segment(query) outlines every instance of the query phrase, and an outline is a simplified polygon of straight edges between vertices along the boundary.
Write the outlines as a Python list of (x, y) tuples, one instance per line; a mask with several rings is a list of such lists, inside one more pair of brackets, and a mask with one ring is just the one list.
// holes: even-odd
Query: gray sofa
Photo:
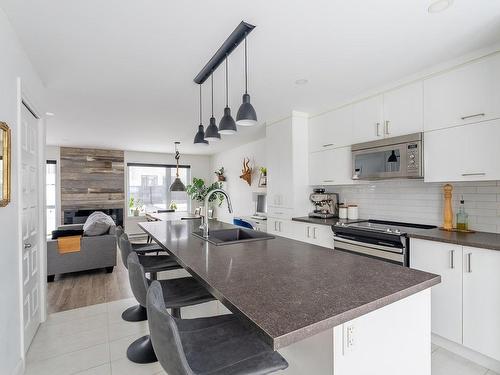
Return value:
[[(83, 236), (81, 239), (81, 248), (79, 252), (60, 254), (58, 250), (58, 241), (51, 239), (47, 241), (47, 269), (48, 281), (53, 281), (56, 274), (60, 274), (102, 268), (106, 268), (107, 273), (111, 273), (116, 263), (116, 226), (112, 226), (107, 234), (96, 236)], [(70, 225), (63, 225), (57, 229), (83, 229), (83, 224), (74, 224)]]

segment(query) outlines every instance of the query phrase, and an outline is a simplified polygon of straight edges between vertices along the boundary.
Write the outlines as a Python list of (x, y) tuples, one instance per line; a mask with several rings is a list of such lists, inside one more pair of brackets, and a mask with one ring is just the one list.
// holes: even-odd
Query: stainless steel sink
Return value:
[(201, 230), (191, 233), (195, 236), (205, 240), (215, 245), (225, 245), (249, 242), (256, 241), (273, 239), (275, 237), (266, 233), (244, 228), (232, 228), (228, 229), (210, 230), (208, 238), (204, 238)]

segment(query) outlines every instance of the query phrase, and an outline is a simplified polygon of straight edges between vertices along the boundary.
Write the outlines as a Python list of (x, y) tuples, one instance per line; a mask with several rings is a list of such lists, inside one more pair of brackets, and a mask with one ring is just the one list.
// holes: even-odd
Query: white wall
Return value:
[[(329, 191), (340, 193), (340, 201), (359, 205), (359, 218), (402, 221), (436, 225), (442, 225), (443, 219), (443, 184), (435, 183), (427, 183), (415, 180), (394, 180), (375, 182), (365, 185), (360, 185), (337, 187), (325, 187)], [(453, 183), (453, 206), (455, 215), (461, 195), (463, 195), (471, 229), (483, 231), (500, 233), (500, 181), (485, 181), (483, 182), (465, 182)]]
[(0, 209), (0, 236), (1, 242), (0, 271), (0, 291), (2, 308), (0, 308), (0, 374), (11, 374), (19, 370), (22, 363), (20, 309), (19, 303), (21, 290), (19, 285), (20, 273), (19, 267), (20, 247), (20, 231), (18, 218), (19, 196), (17, 188), (19, 183), (18, 169), (20, 156), (18, 151), (19, 127), (17, 122), (18, 110), (18, 96), (17, 81), (20, 76), (23, 86), (31, 100), (43, 114), (44, 112), (44, 87), (23, 50), (4, 12), (0, 8), (0, 43), (2, 54), (0, 61), (0, 121), (6, 122), (12, 130), (12, 201), (8, 206)]
[[(210, 160), (209, 156), (199, 155), (183, 155), (180, 148), (181, 154), (178, 164), (191, 166), (191, 177), (203, 178), (207, 182), (210, 178)], [(125, 151), (124, 157), (126, 166), (129, 163), (169, 164), (175, 164), (174, 155), (165, 153), (151, 153), (145, 152)], [(137, 225), (138, 222), (144, 221), (144, 218), (128, 217), (127, 212), (127, 207), (125, 207), (124, 216), (125, 214), (125, 225), (127, 233), (132, 234), (143, 233)], [(125, 171), (125, 192), (127, 193), (128, 182), (127, 181), (128, 175)], [(193, 201), (192, 206), (193, 207), (197, 206)]]
[[(222, 221), (232, 223), (233, 216), (247, 216), (253, 214), (255, 210), (255, 203), (252, 199), (252, 192), (265, 192), (265, 189), (259, 188), (258, 183), (260, 173), (258, 168), (266, 165), (266, 146), (265, 139), (261, 139), (243, 145), (230, 150), (213, 155), (210, 160), (211, 169), (210, 170), (211, 174), (210, 181), (216, 181), (217, 177), (213, 172), (223, 166), (225, 168), (227, 181), (223, 183), (223, 188), (228, 192), (232, 202), (233, 210), (233, 214), (229, 214), (225, 203), (219, 208), (216, 207), (215, 213), (217, 218)], [(244, 157), (250, 158), (250, 165), (253, 169), (252, 180), (252, 185), (250, 186), (243, 180), (238, 177), (242, 174), (243, 162)]]

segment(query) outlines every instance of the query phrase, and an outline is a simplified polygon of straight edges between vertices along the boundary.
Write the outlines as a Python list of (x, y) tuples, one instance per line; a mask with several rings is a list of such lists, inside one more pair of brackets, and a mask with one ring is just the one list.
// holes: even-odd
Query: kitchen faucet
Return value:
[(224, 195), (226, 199), (229, 213), (232, 213), (232, 206), (230, 198), (226, 191), (222, 189), (217, 189), (210, 191), (206, 196), (204, 202), (204, 208), (203, 223), (201, 227), (201, 228), (203, 232), (203, 237), (208, 239), (209, 235), (208, 212), (208, 210), (210, 197), (214, 194), (219, 193)]

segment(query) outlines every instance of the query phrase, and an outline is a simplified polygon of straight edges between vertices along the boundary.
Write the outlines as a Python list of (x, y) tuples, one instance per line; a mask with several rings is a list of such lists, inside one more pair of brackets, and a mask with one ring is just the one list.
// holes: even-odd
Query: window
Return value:
[[(171, 192), (170, 187), (176, 176), (176, 167), (173, 165), (157, 165), (128, 163), (128, 203), (132, 198), (142, 206), (145, 212), (150, 212), (160, 210), (169, 209), (172, 202), (175, 203), (177, 211), (190, 211), (190, 202), (186, 192)], [(179, 176), (182, 182), (186, 185), (190, 179), (190, 170), (189, 166), (179, 166)], [(132, 209), (127, 211), (129, 216), (133, 215)]]
[(48, 160), (46, 166), (46, 225), (47, 235), (51, 234), (53, 230), (55, 230), (57, 226), (56, 201), (56, 190), (57, 170), (57, 166), (56, 161), (52, 160)]

